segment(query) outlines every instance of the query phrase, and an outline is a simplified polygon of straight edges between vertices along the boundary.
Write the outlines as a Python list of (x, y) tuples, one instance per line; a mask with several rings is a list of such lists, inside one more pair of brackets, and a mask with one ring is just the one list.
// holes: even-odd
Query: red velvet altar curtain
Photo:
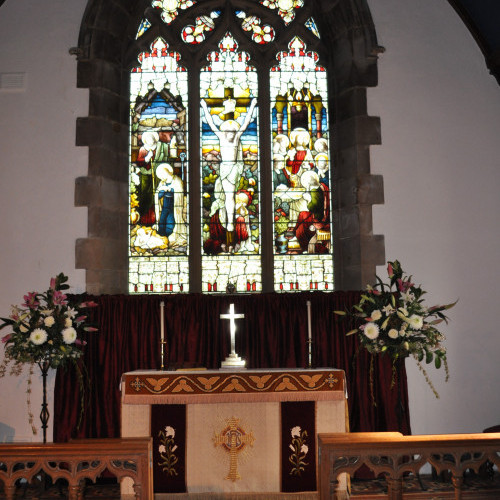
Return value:
[(87, 373), (84, 377), (86, 389), (84, 396), (84, 412), (79, 426), (81, 399), (77, 372), (73, 367), (59, 368), (56, 376), (54, 402), (54, 442), (64, 442), (73, 438), (91, 438), (120, 437), (120, 377), (125, 372), (141, 369), (160, 369), (160, 303), (164, 301), (165, 335), (168, 345), (164, 368), (201, 367), (217, 369), (230, 351), (229, 322), (220, 318), (220, 314), (228, 312), (230, 302), (234, 303), (236, 312), (245, 314), (245, 318), (236, 320), (236, 352), (246, 360), (248, 368), (291, 368), (308, 366), (308, 328), (307, 301), (311, 301), (312, 367), (330, 367), (344, 369), (346, 376), (351, 431), (399, 431), (410, 435), (406, 373), (404, 364), (397, 366), (395, 386), (391, 389), (392, 365), (390, 358), (380, 356), (373, 359), (373, 398), (370, 386), (370, 355), (364, 350), (358, 351), (358, 337), (344, 335), (352, 326), (347, 318), (335, 315), (333, 311), (348, 308), (359, 301), (360, 292), (319, 292), (288, 294), (224, 295), (146, 295), (142, 296), (108, 295), (88, 297), (99, 304), (90, 313), (100, 332), (89, 335), (82, 362)]

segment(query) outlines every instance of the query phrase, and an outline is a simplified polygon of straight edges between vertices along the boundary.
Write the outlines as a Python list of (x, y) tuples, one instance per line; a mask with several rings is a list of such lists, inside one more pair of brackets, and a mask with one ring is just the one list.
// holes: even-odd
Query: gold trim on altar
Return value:
[(250, 401), (255, 397), (260, 401), (307, 400), (322, 400), (335, 398), (335, 392), (341, 400), (345, 397), (345, 377), (343, 371), (334, 369), (302, 370), (298, 369), (285, 371), (262, 370), (235, 372), (218, 371), (188, 372), (142, 371), (125, 373), (122, 377), (122, 399), (124, 403), (139, 404), (154, 404), (156, 399), (161, 399), (161, 403), (183, 403), (206, 402), (209, 396), (210, 402), (239, 401)]

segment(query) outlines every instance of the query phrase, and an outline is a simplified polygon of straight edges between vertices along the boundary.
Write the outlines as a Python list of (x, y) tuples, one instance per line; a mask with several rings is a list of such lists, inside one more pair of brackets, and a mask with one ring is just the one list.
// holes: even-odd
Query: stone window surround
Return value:
[[(89, 0), (81, 25), (78, 47), (69, 51), (77, 56), (77, 87), (89, 89), (89, 115), (77, 119), (76, 145), (89, 147), (89, 167), (87, 176), (77, 178), (75, 184), (75, 206), (88, 208), (88, 236), (77, 239), (75, 248), (76, 268), (86, 269), (86, 291), (92, 294), (128, 293), (128, 93), (128, 69), (117, 56), (122, 55), (123, 60), (149, 0)], [(355, 290), (375, 281), (376, 266), (385, 264), (384, 236), (373, 234), (372, 205), (384, 203), (383, 176), (370, 174), (370, 146), (381, 144), (380, 118), (367, 115), (367, 88), (378, 84), (377, 64), (378, 54), (383, 50), (378, 44), (367, 0), (312, 0), (319, 14), (315, 18), (326, 45), (331, 47), (330, 60), (326, 62), (330, 80), (330, 107), (334, 111), (329, 123), (333, 136), (333, 211), (335, 274), (335, 289)]]

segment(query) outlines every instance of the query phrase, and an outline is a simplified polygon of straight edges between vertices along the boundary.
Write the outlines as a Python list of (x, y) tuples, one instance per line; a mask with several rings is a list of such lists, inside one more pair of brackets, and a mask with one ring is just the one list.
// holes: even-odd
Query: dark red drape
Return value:
[(374, 406), (370, 386), (370, 357), (365, 350), (359, 351), (356, 335), (346, 337), (345, 332), (351, 328), (349, 320), (334, 314), (333, 310), (343, 310), (358, 302), (360, 292), (339, 292), (330, 293), (264, 294), (239, 296), (223, 295), (127, 296), (121, 295), (91, 297), (99, 306), (91, 310), (91, 318), (99, 329), (98, 333), (89, 335), (81, 365), (87, 372), (84, 377), (86, 387), (83, 419), (78, 429), (81, 403), (77, 372), (72, 366), (57, 370), (54, 401), (54, 441), (63, 442), (76, 437), (118, 437), (120, 433), (120, 377), (125, 372), (140, 369), (160, 369), (160, 301), (165, 303), (165, 329), (168, 348), (165, 363), (169, 369), (200, 366), (215, 370), (230, 351), (228, 320), (220, 320), (220, 314), (228, 312), (229, 304), (234, 302), (236, 312), (245, 314), (245, 318), (237, 321), (236, 352), (246, 360), (248, 368), (283, 368), (306, 367), (308, 363), (307, 338), (308, 334), (307, 301), (311, 302), (313, 367), (332, 367), (346, 370), (351, 431), (374, 431), (399, 430), (407, 435), (410, 431), (405, 364), (397, 366), (395, 385), (391, 390), (392, 364), (389, 358), (381, 356), (373, 358), (373, 386)]

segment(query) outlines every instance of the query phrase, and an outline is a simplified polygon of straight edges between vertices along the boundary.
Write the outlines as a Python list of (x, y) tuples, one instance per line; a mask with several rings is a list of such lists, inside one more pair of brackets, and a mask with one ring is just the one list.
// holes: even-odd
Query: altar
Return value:
[[(175, 493), (208, 494), (304, 492), (317, 490), (317, 433), (344, 432), (348, 431), (347, 398), (344, 371), (324, 367), (320, 369), (278, 369), (163, 371), (136, 371), (123, 374), (121, 384), (121, 437), (153, 436), (153, 453), (154, 489), (157, 498), (175, 498)], [(123, 482), (122, 494), (133, 494), (131, 483)]]

